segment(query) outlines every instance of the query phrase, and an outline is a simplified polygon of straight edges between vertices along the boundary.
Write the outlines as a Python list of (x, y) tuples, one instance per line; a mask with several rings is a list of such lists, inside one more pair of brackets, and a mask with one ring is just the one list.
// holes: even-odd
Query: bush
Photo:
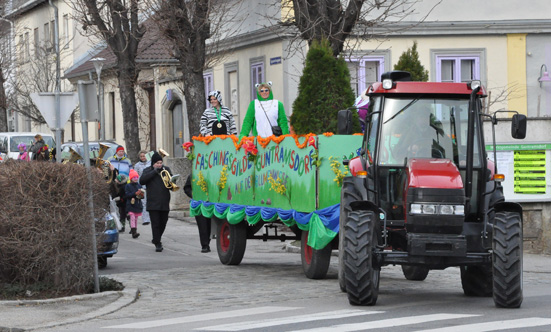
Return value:
[[(0, 164), (0, 248), (0, 285), (8, 285), (15, 294), (19, 288), (32, 291), (45, 291), (62, 296), (86, 293), (93, 270), (95, 256), (92, 250), (92, 236), (91, 219), (89, 211), (89, 196), (85, 168), (80, 165), (70, 164), (65, 165), (47, 162), (23, 162), (10, 160)], [(108, 186), (100, 173), (93, 170), (92, 175), (92, 187), (95, 218), (102, 218), (108, 205)]]
[[(345, 109), (354, 105), (355, 96), (350, 85), (350, 75), (344, 59), (334, 57), (328, 41), (324, 40), (320, 43), (314, 41), (309, 49), (299, 85), (299, 93), (293, 104), (293, 112), (291, 116), (291, 123), (296, 134), (305, 134), (312, 133), (319, 134), (337, 131), (337, 115), (339, 110)], [(357, 112), (353, 112), (353, 132), (361, 132)]]

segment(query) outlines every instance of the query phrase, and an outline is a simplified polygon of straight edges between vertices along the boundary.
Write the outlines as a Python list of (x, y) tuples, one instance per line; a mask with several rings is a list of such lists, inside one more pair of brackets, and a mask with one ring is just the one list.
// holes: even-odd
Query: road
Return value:
[[(132, 304), (114, 313), (86, 322), (53, 328), (45, 331), (198, 331), (386, 331), (529, 331), (551, 331), (551, 272), (530, 271), (531, 260), (525, 263), (524, 284), (524, 301), (521, 309), (497, 309), (491, 298), (471, 298), (463, 295), (458, 268), (451, 268), (441, 271), (431, 271), (423, 282), (406, 281), (399, 267), (384, 267), (381, 273), (380, 293), (377, 305), (372, 307), (357, 307), (349, 305), (346, 295), (340, 291), (337, 280), (337, 257), (333, 256), (328, 277), (323, 280), (310, 280), (303, 276), (299, 254), (286, 251), (282, 242), (250, 240), (242, 263), (238, 266), (226, 266), (219, 263), (215, 242), (211, 243), (212, 253), (201, 254), (196, 225), (171, 219), (163, 240), (165, 251), (156, 253), (151, 242), (150, 229), (140, 225), (141, 238), (135, 240), (128, 234), (121, 234), (120, 251), (101, 272), (141, 291), (139, 299)], [(535, 264), (551, 263), (548, 259)]]

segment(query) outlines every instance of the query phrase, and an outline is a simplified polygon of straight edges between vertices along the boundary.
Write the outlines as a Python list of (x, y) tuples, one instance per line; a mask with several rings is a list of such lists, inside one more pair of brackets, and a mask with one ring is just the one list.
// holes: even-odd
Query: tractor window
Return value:
[(374, 155), (376, 151), (375, 147), (377, 143), (377, 133), (380, 115), (379, 110), (379, 100), (375, 99), (371, 99), (369, 105), (368, 113), (368, 117), (366, 122), (367, 142), (366, 140), (365, 150), (368, 156), (370, 163), (373, 162)]
[[(379, 165), (404, 166), (407, 160), (413, 158), (441, 158), (450, 159), (461, 168), (465, 167), (467, 139), (467, 121), (468, 99), (402, 98), (387, 98), (385, 100), (383, 113)], [(475, 127), (475, 168), (481, 165), (478, 140), (478, 131)]]

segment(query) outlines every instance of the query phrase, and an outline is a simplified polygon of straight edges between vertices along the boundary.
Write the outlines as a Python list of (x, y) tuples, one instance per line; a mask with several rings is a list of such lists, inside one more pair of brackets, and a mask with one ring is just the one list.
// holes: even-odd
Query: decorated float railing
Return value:
[(225, 219), (232, 225), (246, 221), (252, 226), (260, 221), (271, 222), (278, 219), (288, 226), (296, 226), (304, 231), (308, 231), (308, 245), (314, 249), (322, 249), (338, 234), (339, 220), (340, 190), (343, 178), (347, 173), (347, 169), (342, 163), (343, 159), (350, 159), (358, 154), (362, 137), (358, 135), (335, 135), (327, 133), (322, 135), (311, 134), (302, 136), (288, 135), (267, 138), (257, 137), (244, 137), (240, 143), (236, 136), (193, 137), (193, 142), (187, 142), (184, 146), (192, 163), (192, 184), (193, 198), (190, 203), (190, 212), (192, 216), (200, 215)]

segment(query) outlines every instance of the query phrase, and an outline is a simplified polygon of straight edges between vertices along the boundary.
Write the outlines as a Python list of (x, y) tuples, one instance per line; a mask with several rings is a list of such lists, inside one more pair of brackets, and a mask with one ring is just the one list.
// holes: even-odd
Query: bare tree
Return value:
[[(294, 15), (283, 17), (279, 24), (285, 27), (294, 26), (299, 30), (300, 38), (310, 43), (315, 40), (320, 41), (324, 38), (328, 40), (335, 56), (339, 55), (345, 47), (347, 40), (352, 34), (360, 40), (373, 39), (373, 28), (387, 26), (402, 20), (415, 12), (415, 6), (420, 0), (288, 0), (283, 3), (283, 7), (292, 7)], [(389, 27), (389, 31), (396, 30)]]
[(74, 2), (74, 7), (79, 16), (78, 18), (83, 25), (83, 29), (90, 30), (90, 33), (104, 40), (116, 56), (117, 63), (114, 68), (119, 82), (119, 88), (123, 118), (124, 139), (129, 155), (133, 156), (137, 155), (140, 149), (140, 143), (137, 106), (135, 92), (136, 85), (139, 72), (136, 62), (139, 44), (145, 32), (145, 27), (139, 23), (139, 0), (78, 0)]
[(243, 15), (239, 8), (242, 0), (224, 1), (202, 0), (189, 1), (185, 0), (149, 0), (150, 7), (155, 11), (153, 17), (158, 23), (160, 31), (173, 43), (173, 55), (179, 62), (184, 80), (182, 88), (186, 104), (190, 135), (200, 135), (199, 125), (201, 116), (204, 110), (205, 102), (205, 89), (203, 75), (205, 69), (212, 66), (230, 51), (231, 45), (224, 44), (220, 41), (226, 36), (237, 30), (239, 25), (235, 18), (238, 12)]
[[(6, 19), (2, 18), (0, 20), (0, 132), (4, 132), (8, 131), (7, 114), (7, 109), (8, 105), (6, 93), (6, 85), (11, 66), (11, 50), (12, 52), (11, 43), (14, 42), (10, 40), (11, 37), (10, 33), (11, 29), (10, 24)], [(0, 15), (3, 16), (4, 12), (5, 2), (4, 0), (0, 0)]]

